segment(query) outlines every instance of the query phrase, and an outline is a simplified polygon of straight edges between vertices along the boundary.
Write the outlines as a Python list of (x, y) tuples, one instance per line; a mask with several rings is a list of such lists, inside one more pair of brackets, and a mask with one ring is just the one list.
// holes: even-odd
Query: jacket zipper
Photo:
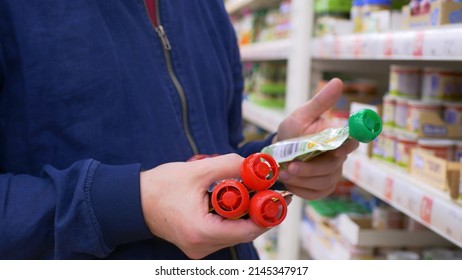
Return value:
[(150, 19), (155, 31), (157, 34), (163, 46), (163, 51), (169, 76), (170, 76), (174, 86), (175, 87), (180, 98), (182, 110), (182, 121), (186, 137), (194, 154), (199, 154), (199, 150), (195, 141), (192, 135), (191, 130), (189, 125), (188, 112), (188, 106), (184, 89), (177, 77), (173, 69), (171, 57), (171, 45), (167, 35), (162, 25), (161, 26), (159, 7), (159, 0), (143, 0)]
[[(162, 25), (161, 26), (159, 7), (159, 0), (143, 0), (150, 19), (157, 34), (163, 46), (163, 50), (169, 75), (179, 95), (181, 101), (183, 118), (183, 124), (185, 131), (186, 136), (194, 154), (199, 154), (199, 151), (190, 131), (188, 117), (188, 108), (187, 104), (184, 90), (176, 75), (173, 70), (170, 53), (171, 45), (167, 35)], [(231, 259), (238, 260), (237, 250), (235, 246), (230, 247)]]

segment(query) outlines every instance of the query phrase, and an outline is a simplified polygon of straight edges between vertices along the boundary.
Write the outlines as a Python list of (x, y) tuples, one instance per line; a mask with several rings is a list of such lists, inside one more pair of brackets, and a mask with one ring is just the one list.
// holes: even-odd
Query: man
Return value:
[[(52, 1), (3, 0), (0, 5), (0, 258), (7, 259), (172, 259), (195, 258), (227, 259), (231, 258), (254, 259), (258, 257), (250, 242), (267, 230), (257, 226), (249, 220), (226, 220), (208, 212), (207, 187), (217, 180), (239, 176), (239, 166), (245, 156), (258, 151), (272, 142), (318, 131), (325, 127), (320, 115), (336, 102), (341, 93), (342, 83), (335, 79), (312, 100), (290, 115), (280, 126), (276, 136), (239, 147), (242, 137), (241, 101), (243, 85), (239, 52), (234, 33), (221, 0), (205, 1), (154, 0), (136, 1)], [(322, 197), (330, 193), (341, 175), (341, 166), (346, 157), (358, 144), (351, 141), (335, 152), (327, 153), (309, 163), (294, 162), (279, 177), (290, 191), (307, 199)], [(223, 155), (215, 158), (185, 163), (187, 159), (198, 153)]]

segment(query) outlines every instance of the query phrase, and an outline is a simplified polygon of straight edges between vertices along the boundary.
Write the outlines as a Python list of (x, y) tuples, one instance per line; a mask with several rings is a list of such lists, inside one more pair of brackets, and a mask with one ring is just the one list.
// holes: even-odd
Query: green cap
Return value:
[(382, 129), (382, 122), (380, 117), (377, 113), (372, 110), (368, 109), (362, 109), (350, 115), (348, 122), (349, 129), (349, 133), (351, 137), (363, 143), (368, 143), (372, 141), (381, 133)]

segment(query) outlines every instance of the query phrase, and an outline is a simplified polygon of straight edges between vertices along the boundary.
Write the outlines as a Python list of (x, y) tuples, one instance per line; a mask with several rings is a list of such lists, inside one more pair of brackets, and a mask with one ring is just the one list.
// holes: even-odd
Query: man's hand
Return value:
[(153, 234), (174, 244), (178, 247), (189, 257), (195, 259), (202, 258), (220, 249), (241, 243), (250, 242), (263, 233), (268, 230), (257, 226), (249, 219), (228, 220), (209, 212), (209, 200), (208, 187), (215, 182), (220, 180), (239, 177), (240, 167), (243, 158), (235, 154), (230, 154), (189, 162), (179, 162), (164, 164), (150, 170), (141, 173), (141, 193), (142, 207), (146, 223)]
[[(280, 179), (290, 191), (299, 196), (306, 199), (317, 199), (332, 193), (342, 175), (342, 166), (347, 157), (347, 155), (357, 148), (359, 144), (356, 140), (348, 140), (339, 148), (333, 151), (327, 152), (307, 162), (294, 161), (289, 164), (287, 170), (281, 170), (280, 175)], [(343, 83), (338, 79), (333, 79), (317, 94), (310, 100), (301, 106), (285, 119), (279, 126), (275, 141), (281, 141), (287, 139), (298, 137), (319, 132), (327, 128), (327, 121), (320, 116), (333, 106), (340, 97), (343, 89)]]

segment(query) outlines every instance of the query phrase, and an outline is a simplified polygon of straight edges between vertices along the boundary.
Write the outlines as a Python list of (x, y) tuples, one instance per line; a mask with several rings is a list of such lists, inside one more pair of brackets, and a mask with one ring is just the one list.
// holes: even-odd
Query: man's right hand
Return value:
[(174, 244), (178, 247), (189, 257), (193, 259), (199, 259), (223, 248), (233, 246), (240, 243), (250, 242), (269, 229), (257, 226), (249, 219), (228, 220), (209, 212), (209, 198), (208, 189), (211, 184), (220, 180), (239, 177), (240, 165), (244, 159), (235, 153), (226, 155), (189, 162), (177, 162), (164, 164), (152, 169), (141, 173), (140, 183), (142, 208), (146, 223), (153, 234)]

